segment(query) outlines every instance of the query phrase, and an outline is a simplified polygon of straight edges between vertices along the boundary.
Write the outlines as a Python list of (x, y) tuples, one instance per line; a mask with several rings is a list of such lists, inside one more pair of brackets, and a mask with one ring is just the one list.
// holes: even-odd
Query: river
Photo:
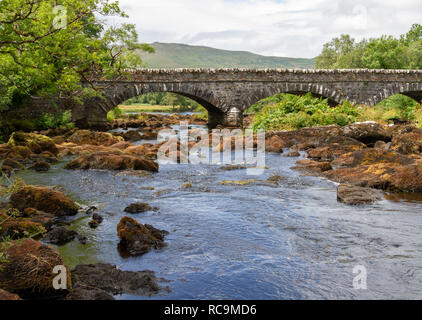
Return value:
[[(252, 184), (243, 186), (223, 185), (219, 181), (250, 179), (245, 170), (223, 171), (216, 165), (169, 164), (160, 166), (160, 172), (148, 178), (125, 176), (109, 171), (77, 171), (63, 169), (66, 159), (54, 165), (50, 171), (42, 174), (27, 170), (19, 173), (26, 183), (62, 187), (65, 193), (81, 204), (97, 206), (105, 221), (94, 231), (88, 227), (89, 217), (80, 213), (71, 228), (88, 237), (87, 246), (74, 241), (58, 249), (70, 267), (84, 263), (102, 262), (114, 264), (125, 270), (154, 270), (158, 276), (171, 280), (161, 285), (171, 287), (171, 292), (151, 298), (122, 295), (116, 299), (391, 299), (396, 298), (409, 299), (422, 298), (422, 203), (419, 199), (387, 198), (372, 205), (354, 207), (338, 203), (336, 197), (336, 184), (325, 179), (307, 176), (290, 169), (297, 159), (266, 153), (266, 171), (255, 179), (264, 180), (275, 174), (285, 177), (278, 187), (265, 184)], [(138, 200), (159, 208), (158, 212), (149, 212), (132, 217), (139, 221), (170, 232), (166, 237), (167, 247), (159, 251), (154, 250), (140, 257), (121, 258), (117, 250), (118, 240), (116, 226), (121, 218), (126, 215), (123, 211), (126, 206)], [(357, 290), (353, 288), (354, 268), (360, 265), (367, 269), (367, 290)], [(193, 188), (185, 190), (179, 189), (185, 182), (192, 182)]]

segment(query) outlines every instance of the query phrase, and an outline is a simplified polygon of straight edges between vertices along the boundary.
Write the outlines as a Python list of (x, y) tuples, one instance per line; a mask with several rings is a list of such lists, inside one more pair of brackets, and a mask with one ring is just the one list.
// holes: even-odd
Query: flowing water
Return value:
[[(277, 154), (266, 154), (266, 171), (259, 177), (246, 176), (246, 170), (224, 171), (215, 165), (169, 164), (160, 166), (160, 172), (148, 178), (121, 175), (108, 171), (75, 171), (62, 169), (67, 161), (58, 162), (49, 172), (43, 174), (26, 171), (20, 174), (27, 183), (62, 187), (67, 194), (80, 203), (97, 206), (105, 221), (94, 231), (88, 227), (89, 217), (80, 213), (71, 228), (89, 237), (88, 245), (83, 245), (75, 241), (59, 248), (69, 267), (84, 263), (103, 262), (114, 264), (125, 270), (154, 270), (158, 277), (168, 278), (171, 291), (153, 299), (361, 299), (422, 298), (422, 201), (417, 197), (406, 198), (390, 196), (372, 205), (353, 207), (336, 202), (336, 183), (319, 178), (306, 176), (290, 169), (298, 158), (287, 158)], [(123, 211), (126, 206), (138, 201), (159, 207), (159, 211), (131, 216), (139, 221), (170, 232), (166, 239), (168, 246), (162, 250), (149, 252), (141, 257), (121, 258), (117, 250), (118, 239), (116, 229), (119, 220), (126, 215)], [(278, 187), (265, 184), (252, 184), (243, 186), (221, 185), (220, 180), (264, 179), (276, 174), (285, 177)], [(367, 269), (367, 290), (357, 290), (353, 288), (354, 269), (359, 264)], [(121, 295), (117, 299), (146, 299), (150, 298)], [(189, 181), (194, 186), (190, 189), (179, 190), (180, 186)]]

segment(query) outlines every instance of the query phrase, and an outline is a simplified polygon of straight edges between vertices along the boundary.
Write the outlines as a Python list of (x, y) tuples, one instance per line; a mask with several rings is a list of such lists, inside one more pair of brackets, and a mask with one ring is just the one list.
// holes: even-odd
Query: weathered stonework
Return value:
[(150, 92), (171, 92), (180, 94), (195, 100), (206, 108), (209, 112), (209, 121), (211, 125), (223, 124), (233, 126), (241, 125), (243, 112), (250, 106), (260, 100), (278, 93), (285, 93), (302, 94), (310, 92), (315, 96), (328, 98), (331, 104), (335, 105), (346, 100), (355, 104), (375, 105), (382, 100), (392, 95), (402, 93), (420, 102), (422, 98), (422, 70), (379, 70), (357, 69), (340, 70), (286, 69), (138, 69), (129, 71), (129, 74), (120, 80), (112, 83), (99, 79), (92, 79), (96, 85), (103, 86), (108, 85), (105, 95), (105, 100), (97, 99), (88, 101), (83, 105), (73, 107), (73, 116), (75, 121), (94, 124), (104, 122), (106, 118), (106, 113), (127, 99)]

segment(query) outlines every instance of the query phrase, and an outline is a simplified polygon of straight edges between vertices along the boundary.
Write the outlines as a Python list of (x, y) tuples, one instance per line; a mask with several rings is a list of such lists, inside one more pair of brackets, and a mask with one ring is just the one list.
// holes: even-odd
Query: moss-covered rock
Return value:
[(94, 169), (117, 170), (143, 170), (153, 172), (158, 172), (159, 167), (157, 163), (151, 160), (143, 159), (139, 157), (125, 154), (114, 153), (108, 152), (102, 152), (86, 155), (82, 155), (78, 158), (70, 162), (66, 165), (66, 169)]
[(58, 275), (53, 273), (54, 266), (65, 266), (67, 270), (67, 288), (71, 287), (70, 273), (59, 253), (51, 247), (31, 239), (13, 241), (6, 243), (6, 247), (5, 251), (7, 258), (7, 262), (0, 263), (0, 287), (8, 292), (19, 294), (22, 298), (28, 297), (56, 296), (61, 293), (65, 294), (66, 292), (55, 290), (53, 286), (53, 279)]
[(7, 144), (12, 147), (21, 146), (26, 147), (34, 153), (39, 154), (45, 151), (51, 152), (53, 155), (57, 156), (59, 152), (55, 144), (52, 139), (46, 136), (41, 135), (33, 133), (14, 132), (11, 136)]
[(69, 216), (77, 214), (79, 207), (70, 199), (61, 192), (50, 189), (46, 187), (36, 186), (29, 186), (29, 185), (21, 188), (10, 196), (10, 201), (12, 205), (22, 211), (27, 208), (34, 208), (38, 210), (53, 214), (56, 216)]
[(17, 218), (9, 216), (4, 212), (0, 214), (0, 239), (7, 237), (9, 237), (12, 239), (19, 239), (28, 237), (32, 237), (36, 239), (40, 239), (47, 232), (45, 228), (39, 223), (31, 221), (27, 218)]
[(164, 242), (164, 236), (169, 233), (164, 230), (159, 230), (150, 225), (142, 225), (135, 220), (129, 217), (123, 217), (117, 227), (117, 231), (120, 241), (118, 248), (121, 255), (124, 256), (136, 256), (144, 254), (148, 252), (153, 248), (160, 249), (166, 246)]
[(109, 146), (125, 140), (122, 137), (113, 135), (109, 133), (105, 132), (99, 132), (87, 130), (78, 130), (72, 134), (66, 141), (80, 145), (88, 144), (89, 145), (105, 146)]

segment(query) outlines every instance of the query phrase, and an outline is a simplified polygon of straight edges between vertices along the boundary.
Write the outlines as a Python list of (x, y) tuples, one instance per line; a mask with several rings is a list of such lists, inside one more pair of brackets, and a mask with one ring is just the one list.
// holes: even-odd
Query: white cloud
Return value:
[(407, 31), (413, 23), (422, 23), (422, 2), (418, 0), (366, 0), (361, 2), (353, 0), (231, 0), (120, 0), (121, 7), (129, 14), (131, 23), (135, 23), (142, 42), (171, 42), (202, 45), (231, 50), (243, 50), (265, 55), (300, 57), (314, 57), (319, 54), (324, 43), (343, 33), (347, 33), (359, 39), (389, 34), (397, 36)]

